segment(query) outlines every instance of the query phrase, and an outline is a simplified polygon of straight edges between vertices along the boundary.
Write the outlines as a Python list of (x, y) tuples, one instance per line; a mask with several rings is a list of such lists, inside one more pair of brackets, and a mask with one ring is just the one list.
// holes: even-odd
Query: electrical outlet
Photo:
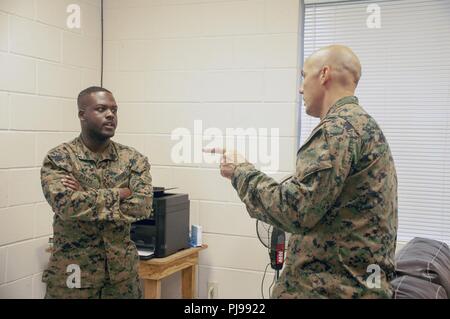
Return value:
[(208, 282), (207, 287), (207, 298), (210, 299), (217, 299), (218, 297), (218, 283), (216, 282)]

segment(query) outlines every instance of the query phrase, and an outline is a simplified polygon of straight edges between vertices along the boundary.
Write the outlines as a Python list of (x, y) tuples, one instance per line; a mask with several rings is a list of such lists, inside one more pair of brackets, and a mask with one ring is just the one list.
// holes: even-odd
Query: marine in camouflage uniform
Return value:
[[(153, 198), (152, 181), (148, 159), (134, 149), (109, 140), (105, 149), (101, 152), (92, 152), (83, 142), (81, 136), (68, 143), (64, 143), (49, 151), (44, 160), (41, 172), (41, 181), (44, 194), (54, 213), (53, 230), (53, 248), (49, 264), (43, 275), (43, 281), (47, 283), (46, 298), (141, 298), (142, 294), (139, 283), (138, 272), (138, 256), (135, 244), (130, 239), (130, 223), (150, 216)], [(78, 265), (80, 269), (80, 288), (69, 288), (67, 282), (70, 275), (68, 265)], [(67, 175), (79, 182), (79, 190), (75, 191), (69, 188), (62, 182)], [(120, 199), (120, 191), (123, 187), (131, 190), (131, 195), (124, 199)]]
[[(374, 119), (363, 110), (355, 96), (339, 99), (298, 151), (295, 176), (281, 184), (254, 168), (252, 164), (246, 163), (237, 165), (232, 178), (232, 184), (245, 204), (250, 216), (271, 224), (291, 233), (284, 269), (272, 293), (272, 298), (390, 298), (392, 293), (389, 281), (393, 278), (397, 223), (397, 179), (393, 159), (386, 139)], [(369, 288), (372, 263), (380, 267), (380, 288)]]
[(272, 298), (389, 298), (393, 295), (390, 281), (394, 275), (394, 260), (397, 232), (397, 179), (395, 167), (389, 146), (380, 128), (375, 121), (360, 105), (354, 93), (361, 75), (361, 65), (357, 57), (349, 47), (334, 45), (317, 51), (306, 60), (302, 72), (304, 78), (300, 90), (305, 102), (306, 114), (322, 119), (297, 153), (296, 172), (290, 179), (280, 183), (258, 170), (235, 152), (216, 149), (210, 151), (224, 153), (221, 163), (221, 175), (230, 179), (240, 198), (244, 202), (251, 217), (267, 222), (291, 234), (288, 245), (284, 269), (272, 292)]

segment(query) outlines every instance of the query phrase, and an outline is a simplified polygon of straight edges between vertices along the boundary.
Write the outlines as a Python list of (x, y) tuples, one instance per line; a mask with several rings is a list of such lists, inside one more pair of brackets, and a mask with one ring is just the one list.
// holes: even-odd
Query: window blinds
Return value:
[[(419, 236), (450, 242), (450, 1), (440, 0), (393, 0), (387, 1), (338, 1), (322, 3), (307, 1), (305, 6), (304, 53), (305, 58), (321, 47), (332, 44), (343, 44), (351, 47), (360, 58), (362, 66), (362, 77), (356, 92), (361, 104), (377, 121), (386, 135), (395, 160), (399, 182), (398, 192), (399, 200), (399, 241), (406, 241)], [(303, 106), (300, 117), (300, 142), (304, 141), (319, 121), (306, 115)], [(366, 21), (375, 11), (366, 11), (371, 3), (379, 7), (380, 28), (369, 28)]]

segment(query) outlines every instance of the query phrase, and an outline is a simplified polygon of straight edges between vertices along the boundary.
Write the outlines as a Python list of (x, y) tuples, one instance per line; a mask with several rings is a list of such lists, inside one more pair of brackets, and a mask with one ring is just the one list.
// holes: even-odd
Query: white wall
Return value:
[[(280, 128), (280, 170), (274, 175), (281, 178), (294, 170), (296, 148), (295, 135), (297, 87), (299, 0), (105, 0), (105, 87), (111, 89), (119, 103), (119, 126), (116, 140), (136, 147), (150, 158), (155, 186), (179, 186), (179, 192), (189, 192), (191, 200), (191, 222), (202, 224), (204, 233), (204, 240), (210, 247), (201, 253), (198, 281), (200, 298), (205, 298), (208, 281), (218, 282), (218, 297), (223, 298), (261, 298), (260, 287), (264, 269), (268, 261), (268, 254), (255, 236), (255, 220), (251, 220), (229, 182), (221, 177), (216, 165), (200, 164), (179, 165), (171, 160), (170, 151), (175, 142), (170, 139), (171, 132), (178, 127), (192, 128), (195, 120), (203, 120), (203, 128), (217, 127), (221, 129), (237, 127)], [(178, 297), (179, 274), (163, 282), (162, 297)], [(266, 289), (270, 284), (272, 275), (266, 278)]]
[[(0, 144), (2, 151), (0, 158), (0, 298), (42, 298), (46, 288), (41, 282), (41, 276), (49, 257), (45, 251), (49, 237), (52, 232), (52, 213), (42, 194), (39, 177), (39, 171), (43, 158), (49, 149), (64, 141), (70, 140), (78, 134), (79, 126), (76, 114), (76, 97), (80, 90), (88, 86), (100, 84), (100, 0), (0, 0)], [(68, 4), (79, 4), (81, 8), (81, 29), (69, 29), (66, 25), (66, 9)]]

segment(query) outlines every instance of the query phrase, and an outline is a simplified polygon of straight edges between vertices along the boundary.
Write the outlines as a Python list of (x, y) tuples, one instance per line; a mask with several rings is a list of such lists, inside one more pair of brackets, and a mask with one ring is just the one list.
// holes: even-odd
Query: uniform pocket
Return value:
[(310, 176), (324, 170), (330, 169), (333, 167), (331, 161), (332, 160), (326, 160), (324, 161), (319, 161), (316, 163), (311, 163), (306, 169), (302, 170), (298, 173), (297, 178), (300, 182), (304, 180)]
[(323, 133), (320, 129), (308, 142), (302, 146), (298, 153), (297, 162), (297, 172), (296, 176), (299, 181), (301, 181), (314, 174), (320, 171), (332, 168), (332, 154), (330, 154), (329, 147), (327, 140), (323, 134)]

